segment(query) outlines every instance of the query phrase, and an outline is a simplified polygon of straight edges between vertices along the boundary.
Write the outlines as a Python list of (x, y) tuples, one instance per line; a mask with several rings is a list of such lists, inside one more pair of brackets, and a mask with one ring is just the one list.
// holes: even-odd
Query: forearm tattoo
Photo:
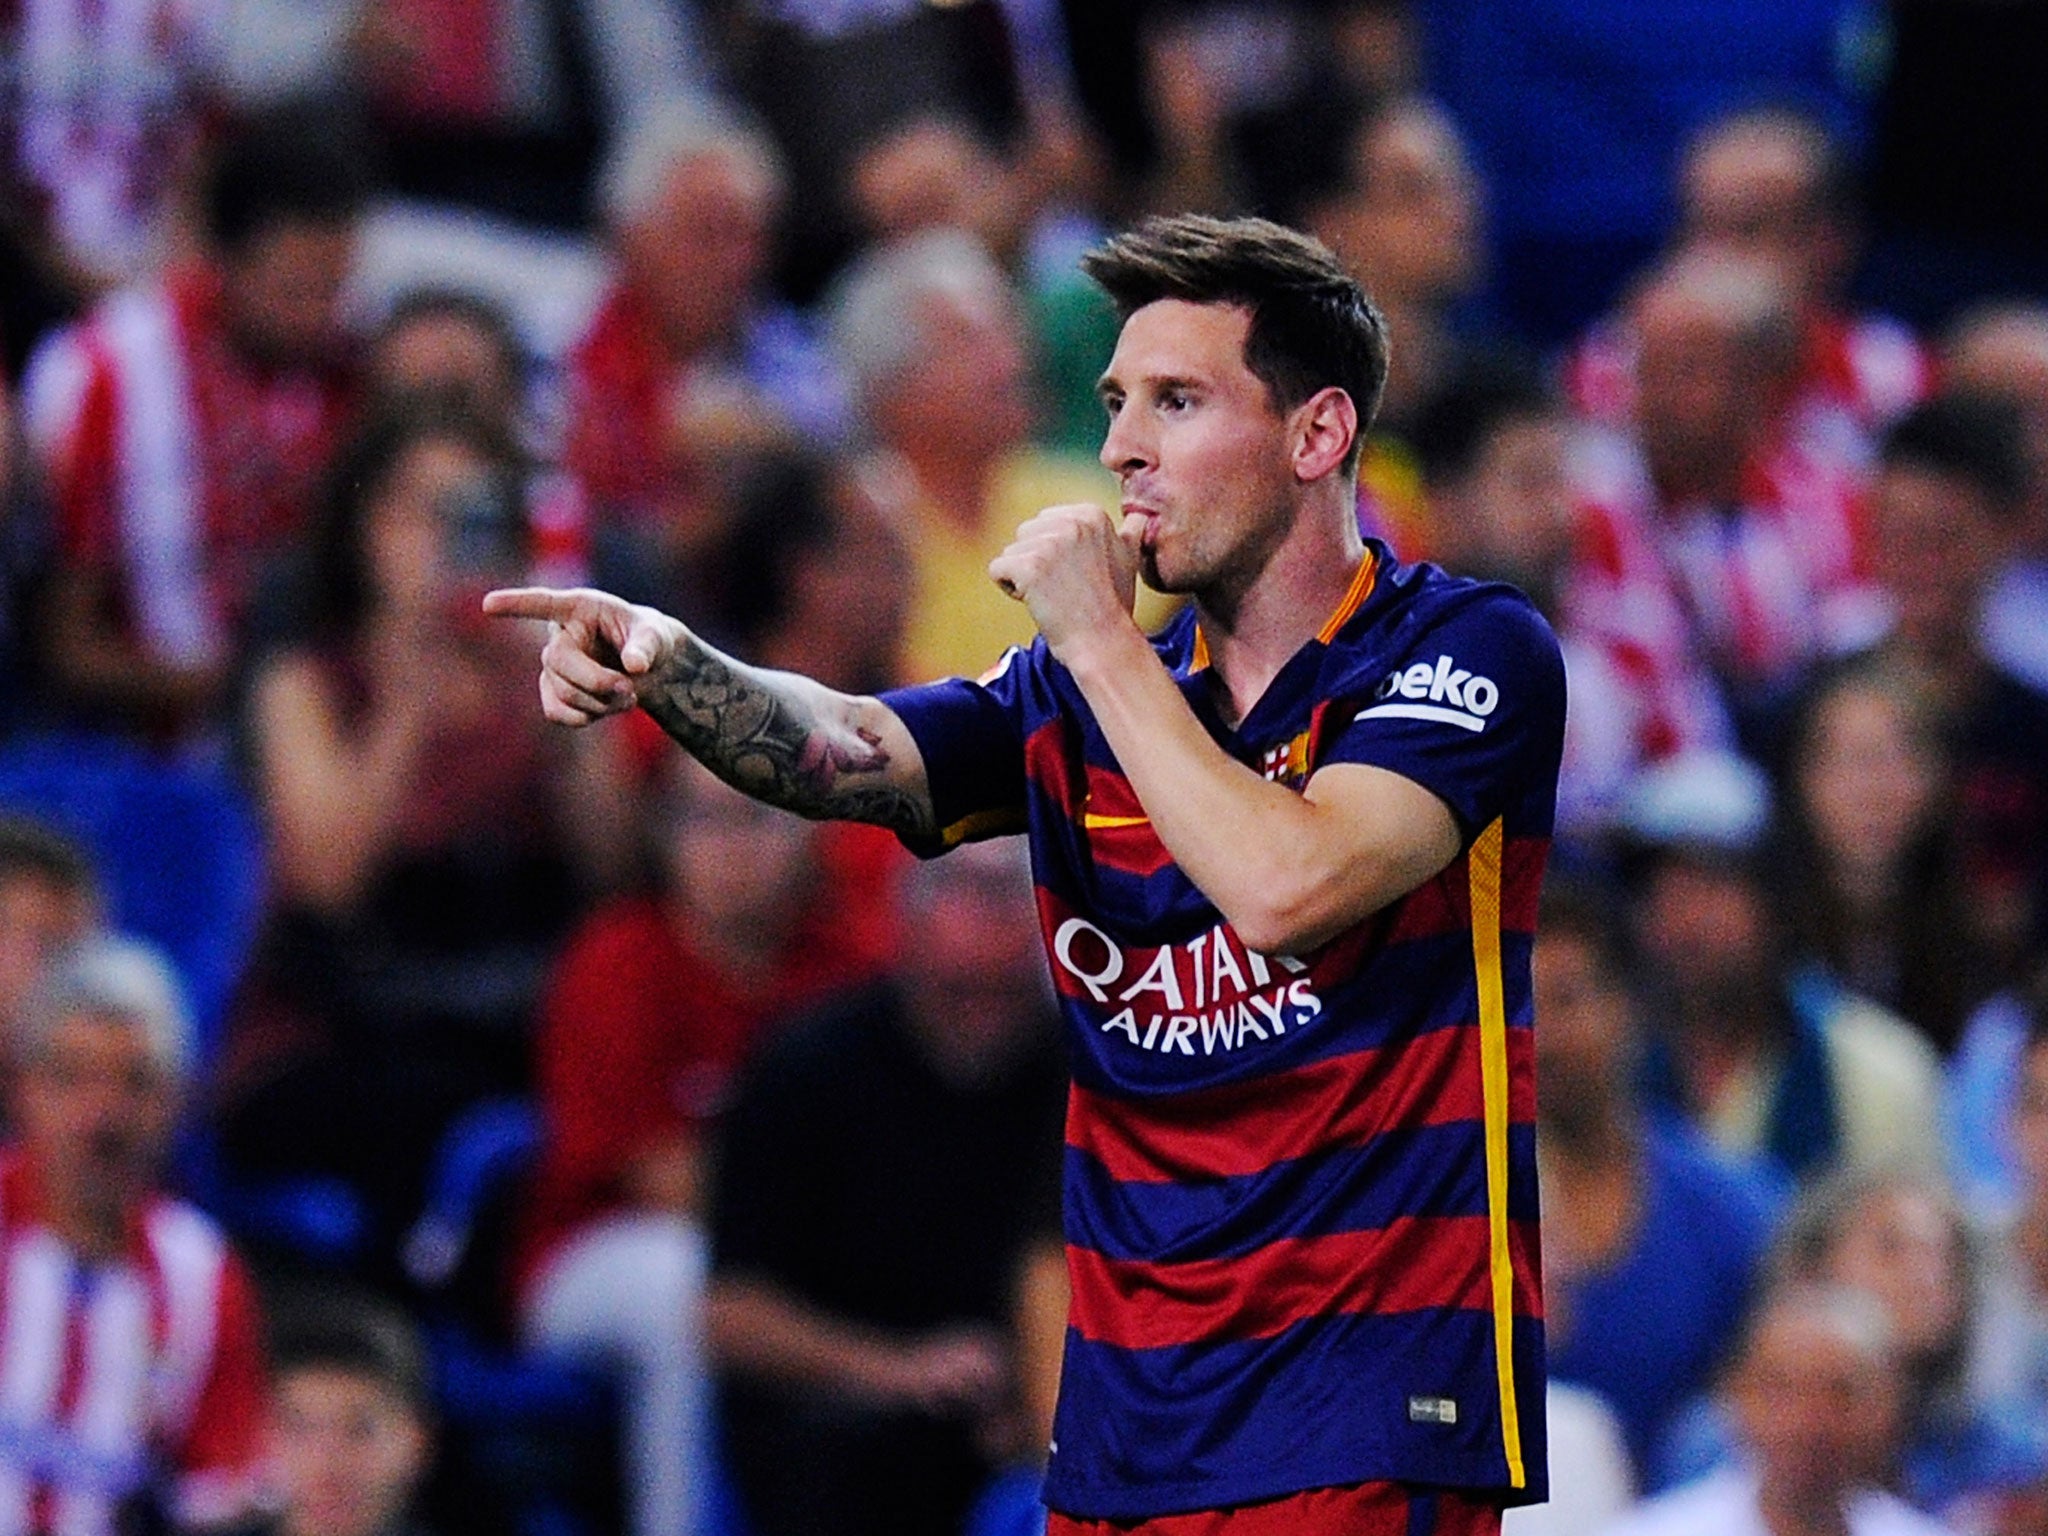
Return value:
[(860, 720), (863, 701), (851, 701), (803, 678), (745, 667), (693, 638), (679, 647), (656, 686), (641, 688), (642, 706), (668, 734), (721, 778), (757, 799), (814, 819), (841, 819), (875, 823), (900, 832), (928, 833), (935, 829), (929, 801), (892, 781), (892, 761), (873, 724)]

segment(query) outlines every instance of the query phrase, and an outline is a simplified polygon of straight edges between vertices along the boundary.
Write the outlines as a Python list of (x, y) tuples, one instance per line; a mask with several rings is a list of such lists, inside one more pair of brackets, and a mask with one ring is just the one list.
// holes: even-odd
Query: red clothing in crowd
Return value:
[(676, 370), (657, 342), (657, 321), (630, 288), (618, 284), (608, 294), (569, 359), (567, 372), (568, 418), (563, 462), (595, 506), (613, 515), (646, 516), (663, 497), (668, 478), (663, 447), (664, 423)]
[(1884, 606), (1868, 580), (1860, 476), (1784, 440), (1747, 467), (1739, 497), (1732, 504), (1670, 504), (1661, 498), (1637, 447), (1620, 434), (1602, 434), (1583, 444), (1574, 469), (1584, 522), (1591, 534), (1581, 541), (1585, 565), (1573, 578), (1581, 593), (1599, 593), (1597, 627), (1617, 627), (1622, 634), (1654, 629), (1661, 650), (1673, 627), (1665, 617), (1675, 603), (1686, 645), (1737, 689), (1780, 685), (1817, 660), (1873, 640), (1884, 628)]
[(619, 902), (595, 914), (568, 944), (551, 981), (541, 1014), (536, 1073), (547, 1134), (532, 1207), (527, 1274), (563, 1237), (624, 1205), (626, 1173), (639, 1155), (674, 1138), (697, 1138), (724, 1107), (731, 1082), (764, 1027), (839, 992), (877, 979), (893, 960), (897, 936), (891, 891), (904, 856), (891, 835), (869, 827), (836, 825), (821, 832), (824, 879), (804, 919), (766, 980), (736, 977), (693, 948), (664, 904), (647, 898)]
[[(1908, 328), (1886, 317), (1819, 312), (1808, 318), (1802, 330), (1800, 359), (1790, 391), (1788, 415), (1797, 437), (1844, 448), (1852, 447), (1855, 432), (1874, 437), (1926, 395), (1934, 383), (1932, 361)], [(1577, 412), (1604, 425), (1625, 428), (1632, 423), (1636, 402), (1636, 339), (1630, 327), (1619, 319), (1596, 325), (1567, 357), (1561, 374), (1567, 397)]]
[(186, 268), (157, 283), (119, 292), (45, 346), (31, 367), (23, 405), (31, 442), (53, 491), (61, 560), (72, 568), (101, 571), (111, 578), (133, 636), (156, 658), (195, 665), (220, 660), (264, 566), (305, 526), (318, 485), (346, 422), (351, 394), (339, 372), (268, 366), (252, 361), (232, 343), (221, 312), (219, 276), (208, 268)]
[(166, 1508), (177, 1526), (212, 1524), (247, 1512), (253, 1499), (265, 1385), (259, 1319), (253, 1286), (218, 1230), (199, 1212), (175, 1200), (157, 1198), (136, 1214), (127, 1251), (114, 1261), (85, 1262), (45, 1225), (35, 1177), (18, 1152), (0, 1155), (0, 1410), (8, 1430), (0, 1449), (0, 1531), (114, 1536), (119, 1505), (169, 1472)]

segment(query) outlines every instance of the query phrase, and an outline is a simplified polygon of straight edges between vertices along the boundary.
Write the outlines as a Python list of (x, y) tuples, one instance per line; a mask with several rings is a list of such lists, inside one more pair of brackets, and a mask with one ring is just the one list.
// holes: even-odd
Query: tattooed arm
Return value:
[(493, 592), (484, 600), (487, 614), (547, 620), (551, 633), (542, 654), (540, 693), (544, 712), (550, 720), (577, 726), (639, 706), (719, 777), (757, 799), (811, 818), (867, 821), (905, 832), (931, 832), (935, 820), (921, 755), (902, 721), (879, 700), (842, 694), (795, 674), (752, 668), (723, 655), (669, 616), (597, 591), (528, 588)]

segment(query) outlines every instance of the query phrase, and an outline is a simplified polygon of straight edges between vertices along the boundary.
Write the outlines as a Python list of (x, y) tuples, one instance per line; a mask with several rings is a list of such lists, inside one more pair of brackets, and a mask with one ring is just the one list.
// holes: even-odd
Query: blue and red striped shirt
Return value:
[(1397, 562), (1375, 542), (1343, 604), (1234, 729), (1217, 714), (1195, 614), (1184, 611), (1154, 643), (1191, 707), (1224, 751), (1269, 778), (1297, 788), (1326, 764), (1363, 763), (1399, 773), (1438, 794), (1460, 822), (1463, 850), (1443, 872), (1314, 952), (1295, 957), (1251, 952), (1162, 847), (1072, 678), (1039, 641), (979, 682), (952, 680), (887, 696), (920, 746), (943, 832), (935, 844), (1028, 831), (1042, 926), (1070, 1037), (1073, 1075), (1065, 1151), (1065, 1229), (1073, 1295), (1046, 1502), (1072, 1516), (1130, 1519), (1255, 1502), (1306, 1489), (1382, 1479), (1484, 1492), (1510, 1504), (1542, 1498), (1544, 1358), (1535, 1157), (1530, 944), (1551, 826), (1564, 718), (1564, 670), (1550, 629), (1519, 592)]

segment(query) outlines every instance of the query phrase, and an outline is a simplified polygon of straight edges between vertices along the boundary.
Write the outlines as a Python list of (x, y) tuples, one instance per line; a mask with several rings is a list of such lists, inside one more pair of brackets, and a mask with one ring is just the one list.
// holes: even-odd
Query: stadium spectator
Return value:
[(269, 827), (273, 907), (257, 975), (236, 1022), (226, 1124), (231, 1151), (248, 1170), (320, 1169), (357, 1180), (385, 1219), (400, 1222), (445, 1116), (479, 1094), (514, 1090), (527, 1080), (527, 1028), (547, 961), (590, 895), (623, 880), (631, 860), (630, 825), (614, 815), (625, 779), (612, 745), (566, 744), (502, 714), (517, 657), (498, 634), (476, 628), (476, 593), (492, 580), (527, 568), (517, 463), (494, 433), (448, 406), (419, 405), (374, 419), (339, 459), (290, 611), (297, 626), (253, 664), (245, 723), (255, 785)]
[[(1877, 1302), (1888, 1320), (1900, 1373), (1898, 1461), (1890, 1485), (1919, 1508), (1964, 1529), (1990, 1529), (1987, 1514), (2004, 1499), (2026, 1492), (2048, 1472), (2048, 1441), (2037, 1424), (2000, 1415), (1969, 1395), (1966, 1374), (1981, 1306), (1969, 1228), (1947, 1188), (1927, 1176), (1880, 1169), (1847, 1170), (1810, 1187), (1788, 1219), (1772, 1259), (1776, 1282), (1841, 1287)], [(1684, 1475), (1739, 1454), (1718, 1411), (1710, 1407), (1677, 1428), (1667, 1449), (1671, 1471)]]
[(2024, 956), (2048, 933), (2048, 696), (2006, 671), (1985, 649), (1979, 620), (1988, 585), (2013, 546), (2020, 506), (2029, 485), (2017, 411), (2003, 401), (1949, 394), (1930, 401), (1900, 421), (1886, 439), (1870, 506), (1874, 576), (1893, 607), (1894, 625), (1883, 646), (1902, 663), (1919, 671), (1933, 692), (1952, 762), (1966, 896), (2001, 983), (2025, 974)]
[[(1681, 248), (1722, 250), (1772, 266), (1788, 288), (1797, 323), (1796, 359), (1786, 389), (1786, 431), (1821, 455), (1868, 459), (1878, 435), (1925, 394), (1932, 383), (1932, 363), (1911, 333), (1895, 321), (1842, 309), (1842, 296), (1857, 254), (1849, 170), (1841, 147), (1818, 119), (1787, 106), (1743, 108), (1709, 123), (1686, 147), (1678, 168), (1679, 226), (1674, 239)], [(1621, 426), (1636, 412), (1638, 340), (1624, 317), (1598, 325), (1568, 359), (1564, 376), (1575, 406), (1595, 419)]]
[(1323, 202), (1310, 222), (1314, 233), (1334, 250), (1379, 304), (1401, 346), (1391, 357), (1387, 396), (1379, 429), (1399, 435), (1454, 368), (1461, 355), (1452, 320), (1452, 308), (1468, 295), (1481, 275), (1484, 250), (1480, 184), (1459, 130), (1442, 108), (1427, 98), (1411, 95), (1364, 112), (1345, 147), (1347, 175), (1344, 196)]
[[(1028, 352), (1016, 292), (992, 258), (966, 234), (937, 230), (872, 252), (848, 270), (830, 301), (829, 338), (870, 433), (910, 477), (916, 509), (912, 547), (917, 573), (906, 648), (909, 673), (915, 679), (982, 673), (1009, 644), (1029, 644), (1031, 619), (987, 579), (987, 564), (1004, 548), (1021, 522), (1047, 505), (1083, 501), (1114, 505), (1115, 485), (1094, 463), (1030, 447), (1034, 408)], [(1154, 621), (1166, 611), (1154, 600), (1141, 615)]]
[(1803, 958), (1822, 967), (1839, 984), (1896, 1012), (1946, 1054), (1955, 1046), (1969, 1017), (1999, 981), (1970, 923), (1948, 795), (1948, 764), (1939, 714), (1916, 674), (1880, 657), (1849, 661), (1825, 677), (1801, 702), (1786, 749), (1782, 858), (1777, 859), (1791, 939)]
[(1623, 828), (1636, 847), (1634, 935), (1660, 989), (1645, 1061), (1653, 1105), (1689, 1119), (1726, 1153), (1801, 1179), (1841, 1163), (1858, 1168), (1895, 1163), (1925, 1169), (1939, 1168), (1939, 1061), (1924, 1039), (1896, 1017), (1821, 977), (1795, 971), (1761, 865), (1769, 791), (1760, 774), (1746, 766), (1687, 757), (1646, 772), (1623, 811)]
[(368, 342), (364, 367), (366, 393), (373, 402), (428, 398), (448, 401), (484, 422), (505, 442), (519, 444), (538, 460), (526, 483), (526, 506), (535, 579), (578, 585), (587, 575), (590, 536), (588, 500), (575, 477), (553, 467), (542, 425), (529, 402), (527, 351), (508, 313), (490, 299), (458, 288), (421, 288), (400, 296)]
[(80, 324), (50, 339), (32, 366), (23, 401), (30, 445), (53, 501), (59, 548), (41, 625), (52, 698), (67, 709), (153, 729), (192, 726), (218, 705), (238, 626), (268, 564), (304, 532), (317, 485), (342, 429), (349, 398), (341, 304), (365, 178), (341, 139), (305, 118), (259, 124), (223, 148), (207, 179), (207, 257), (107, 299)]
[(1572, 688), (1558, 814), (1563, 835), (1587, 839), (1605, 830), (1616, 801), (1640, 767), (1684, 752), (1726, 746), (1731, 732), (1717, 690), (1692, 653), (1675, 595), (1660, 580), (1625, 588), (1610, 578), (1611, 560), (1586, 558), (1567, 471), (1574, 433), (1561, 403), (1533, 367), (1507, 354), (1474, 352), (1446, 381), (1407, 429), (1428, 498), (1438, 561), (1460, 574), (1510, 581), (1531, 597), (1558, 631)]
[(51, 966), (64, 952), (98, 928), (101, 918), (101, 893), (90, 857), (72, 841), (44, 823), (21, 816), (0, 816), (0, 1064), (11, 1062), (27, 1008)]
[(1744, 1339), (1729, 1384), (1730, 1405), (1742, 1453), (1740, 1463), (1649, 1502), (1606, 1529), (1601, 1536), (1726, 1536), (1735, 1531), (1784, 1536), (1834, 1531), (1849, 1536), (1949, 1536), (1949, 1530), (1884, 1490), (1899, 1444), (1905, 1383), (1894, 1331), (1880, 1306), (1857, 1292), (1800, 1284), (1777, 1290), (1762, 1304)]
[(0, 341), (6, 349), (5, 375), (14, 378), (41, 333), (117, 285), (141, 279), (175, 247), (205, 122), (224, 6), (216, 0), (126, 0), (114, 7), (56, 0), (49, 4), (10, 6), (0, 24), (0, 224)]
[(253, 1501), (264, 1387), (260, 1331), (253, 1288), (224, 1238), (201, 1213), (161, 1193), (159, 1174), (191, 1067), (192, 1032), (172, 975), (155, 953), (129, 941), (100, 939), (81, 946), (50, 972), (24, 1019), (12, 1098), (17, 1140), (0, 1158), (0, 1252), (8, 1279), (8, 1323), (0, 1348), (13, 1389), (8, 1407), (10, 1432), (0, 1447), (0, 1526), (12, 1531), (110, 1536), (149, 1507), (178, 1531), (215, 1525), (246, 1514)]
[(1647, 1113), (1636, 1088), (1639, 1027), (1611, 912), (1592, 890), (1554, 885), (1543, 904), (1533, 961), (1536, 1007), (1542, 1023), (1537, 1044), (1539, 1158), (1546, 1212), (1546, 1298), (1553, 1377), (1596, 1391), (1615, 1412), (1639, 1485), (1653, 1488), (1654, 1451), (1672, 1415), (1705, 1389), (1741, 1325), (1770, 1232), (1774, 1202), (1766, 1186), (1715, 1155), (1690, 1129)]
[(601, 180), (601, 211), (619, 271), (568, 363), (565, 465), (581, 481), (599, 523), (599, 571), (622, 561), (636, 591), (676, 578), (674, 570), (721, 533), (727, 477), (736, 462), (798, 440), (827, 441), (838, 431), (840, 404), (829, 371), (792, 312), (764, 302), (761, 291), (784, 189), (780, 163), (765, 137), (701, 104), (677, 101), (646, 112), (616, 146)]
[(1983, 646), (1994, 661), (2038, 690), (2048, 691), (2048, 306), (2036, 303), (1992, 304), (1965, 316), (1948, 335), (1941, 357), (1944, 385), (1948, 390), (2006, 399), (2021, 411), (2026, 444), (2029, 481), (2024, 522), (1985, 598)]
[(553, 972), (542, 1009), (536, 1074), (546, 1138), (533, 1196), (522, 1309), (529, 1342), (552, 1353), (588, 1357), (622, 1377), (626, 1400), (626, 1482), (637, 1536), (693, 1530), (704, 1462), (703, 1239), (710, 1135), (731, 1098), (734, 1078), (771, 1024), (875, 980), (893, 954), (893, 847), (870, 830), (803, 823), (743, 797), (685, 756), (663, 760), (668, 782), (653, 815), (665, 879), (660, 897), (627, 899), (599, 910), (574, 934)]
[(1012, 1413), (1018, 1384), (1008, 1337), (1013, 1283), (1028, 1244), (1055, 1221), (1064, 1076), (1041, 974), (1025, 863), (1018, 847), (995, 844), (917, 867), (905, 891), (909, 943), (896, 989), (873, 994), (777, 1038), (745, 1079), (724, 1124), (713, 1224), (712, 1341), (728, 1374), (724, 1403), (728, 1445), (754, 1528), (764, 1536), (951, 1536), (992, 1468), (984, 1442)]
[(707, 560), (708, 586), (718, 594), (719, 630), (741, 654), (760, 657), (764, 666), (808, 676), (845, 691), (872, 692), (899, 682), (905, 677), (904, 648), (912, 594), (912, 507), (906, 478), (882, 456), (865, 455), (829, 463), (799, 458), (771, 462), (745, 487), (731, 532)]
[(2021, 1010), (2024, 1030), (2012, 1098), (1992, 1111), (1993, 1131), (2015, 1170), (2015, 1206), (1993, 1218), (1984, 1234), (1983, 1312), (1970, 1363), (1970, 1390), (1980, 1400), (2032, 1423), (2048, 1422), (2048, 974), (2030, 989)]
[(1637, 340), (1635, 416), (1627, 432), (1595, 438), (1575, 466), (1590, 521), (1613, 525), (1591, 541), (1597, 550), (1648, 541), (1689, 620), (1693, 645), (1726, 687), (1740, 724), (1763, 733), (1807, 669), (1826, 656), (1867, 641), (1882, 628), (1881, 610), (1865, 581), (1853, 475), (1843, 463), (1815, 453), (1787, 434), (1784, 412), (1797, 358), (1797, 318), (1790, 289), (1769, 265), (1719, 252), (1701, 250), (1676, 257), (1647, 277), (1629, 309)]
[(249, 1536), (420, 1536), (408, 1515), (433, 1451), (431, 1379), (426, 1353), (410, 1322), (388, 1305), (337, 1293), (300, 1297), (280, 1317), (271, 1335), (270, 1397), (265, 1439), (275, 1515)]

